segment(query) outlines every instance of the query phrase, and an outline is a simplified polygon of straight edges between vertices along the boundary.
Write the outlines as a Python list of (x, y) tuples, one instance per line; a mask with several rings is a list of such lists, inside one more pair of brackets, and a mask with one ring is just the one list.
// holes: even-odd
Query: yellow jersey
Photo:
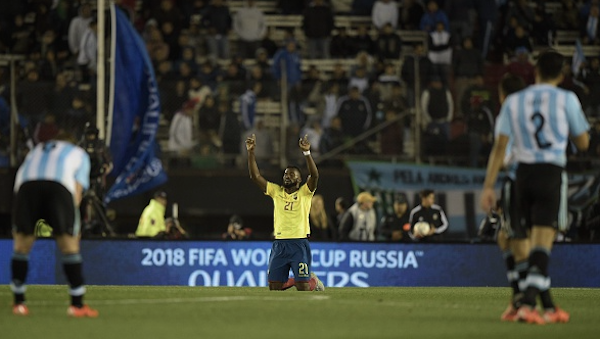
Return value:
[(267, 182), (267, 188), (265, 194), (269, 196), (273, 199), (274, 207), (274, 233), (275, 239), (293, 239), (306, 238), (310, 236), (309, 214), (314, 193), (308, 188), (307, 184), (303, 184), (298, 190), (290, 194), (286, 193), (283, 186), (278, 185), (271, 182)]

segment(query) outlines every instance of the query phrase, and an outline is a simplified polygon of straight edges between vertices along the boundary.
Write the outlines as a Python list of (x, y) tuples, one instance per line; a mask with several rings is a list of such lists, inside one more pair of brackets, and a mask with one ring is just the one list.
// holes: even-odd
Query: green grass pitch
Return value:
[(555, 301), (572, 315), (569, 324), (551, 324), (542, 326), (500, 322), (499, 316), (507, 305), (509, 297), (509, 288), (327, 288), (325, 292), (298, 292), (293, 289), (281, 292), (269, 291), (265, 288), (221, 287), (162, 287), (88, 286), (86, 302), (101, 312), (98, 319), (71, 319), (66, 316), (67, 300), (67, 286), (29, 286), (27, 296), (31, 314), (27, 317), (18, 317), (11, 314), (12, 295), (6, 284), (0, 291), (0, 339), (18, 339), (41, 338), (45, 339), (136, 338), (196, 338), (200, 339), (229, 338), (235, 339), (296, 338), (411, 338), (544, 338), (598, 338), (600, 334), (600, 289), (553, 289)]

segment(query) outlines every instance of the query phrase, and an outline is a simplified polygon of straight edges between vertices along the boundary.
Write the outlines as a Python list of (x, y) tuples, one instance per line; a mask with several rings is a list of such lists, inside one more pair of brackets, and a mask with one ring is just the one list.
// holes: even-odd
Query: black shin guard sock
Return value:
[[(540, 277), (544, 279), (548, 279), (547, 271), (549, 259), (549, 254), (547, 250), (540, 248), (534, 248), (530, 253), (529, 259), (528, 280), (530, 276), (535, 276)], [(536, 303), (536, 298), (540, 293), (541, 289), (537, 286), (532, 286), (530, 282), (525, 292), (523, 303), (531, 306), (535, 307)]]
[(550, 292), (549, 288), (548, 290), (540, 291), (540, 297), (542, 305), (545, 310), (553, 310), (555, 309), (555, 305), (553, 302)]
[(21, 304), (25, 302), (25, 290), (24, 286), (26, 279), (28, 271), (28, 265), (29, 259), (27, 255), (25, 254), (14, 253), (11, 262), (12, 279), (11, 281), (14, 297), (14, 304)]
[(81, 256), (78, 254), (71, 254), (63, 256), (63, 265), (65, 274), (70, 287), (71, 305), (79, 307), (83, 306), (83, 295), (85, 290), (83, 285), (84, 281), (82, 273), (82, 269)]
[(507, 270), (507, 277), (510, 285), (513, 291), (513, 296), (519, 293), (518, 282), (518, 278), (514, 276), (515, 271), (516, 273), (515, 267), (516, 265), (514, 256), (511, 251), (506, 251), (504, 254), (505, 263)]
[(525, 291), (521, 289), (521, 285), (525, 287), (526, 276), (527, 278), (528, 264), (528, 260), (523, 260), (525, 261), (520, 261), (515, 263), (515, 270), (518, 275), (518, 279), (516, 282), (516, 286), (513, 286), (514, 295), (513, 298), (513, 306), (516, 308), (520, 307), (521, 305), (524, 294)]

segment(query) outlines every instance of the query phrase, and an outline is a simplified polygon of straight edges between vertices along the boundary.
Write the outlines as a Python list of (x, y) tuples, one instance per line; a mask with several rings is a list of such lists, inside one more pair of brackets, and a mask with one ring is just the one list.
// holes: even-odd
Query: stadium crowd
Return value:
[[(529, 84), (533, 83), (533, 57), (540, 49), (559, 45), (558, 37), (570, 32), (575, 40), (565, 43), (572, 47), (577, 39), (586, 47), (600, 46), (599, 1), (467, 0), (337, 0), (235, 1), (213, 0), (115, 0), (116, 5), (125, 10), (143, 38), (154, 66), (162, 98), (163, 130), (158, 136), (173, 165), (214, 166), (209, 160), (219, 153), (235, 160), (240, 154), (246, 134), (260, 134), (256, 148), (257, 160), (269, 166), (275, 149), (292, 150), (299, 135), (308, 135), (316, 156), (326, 154), (379, 125), (380, 130), (345, 150), (345, 154), (400, 158), (414, 156), (414, 123), (421, 122), (423, 160), (482, 168), (489, 152), (498, 105), (495, 92), (498, 79), (507, 71), (520, 76)], [(53, 137), (61, 124), (73, 127), (81, 136), (85, 122), (94, 121), (97, 48), (96, 3), (74, 0), (3, 1), (0, 7), (0, 53), (26, 56), (18, 65), (16, 105), (23, 130), (22, 139), (36, 143)], [(593, 47), (579, 67), (566, 66), (563, 86), (577, 93), (590, 120), (600, 118), (600, 54)], [(0, 150), (5, 166), (7, 161), (10, 96), (9, 68), (0, 67)], [(596, 122), (589, 154), (577, 156), (588, 159), (600, 154), (599, 142), (600, 126)], [(286, 128), (290, 143), (278, 146), (277, 128)], [(289, 150), (291, 163), (302, 161)], [(415, 107), (418, 103), (421, 116), (416, 120)], [(281, 111), (289, 113), (282, 125)], [(322, 165), (340, 165), (335, 160)], [(281, 90), (284, 77), (287, 91)], [(289, 103), (283, 111), (281, 102)]]

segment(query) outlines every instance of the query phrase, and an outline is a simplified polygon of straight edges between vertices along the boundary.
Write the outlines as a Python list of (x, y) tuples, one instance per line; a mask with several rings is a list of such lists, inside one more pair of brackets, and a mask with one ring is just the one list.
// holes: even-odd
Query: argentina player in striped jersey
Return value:
[[(516, 215), (511, 225), (514, 229), (522, 228), (528, 232), (531, 249), (528, 258), (527, 276), (523, 285), (524, 295), (517, 313), (517, 320), (537, 324), (561, 322), (568, 322), (569, 314), (554, 305), (549, 293), (540, 293), (550, 290), (550, 278), (548, 274), (548, 265), (551, 251), (558, 227), (567, 225), (562, 219), (567, 217), (561, 213), (561, 203), (567, 203), (561, 197), (566, 194), (566, 149), (570, 139), (579, 150), (586, 150), (589, 145), (588, 124), (576, 95), (572, 92), (556, 87), (563, 80), (562, 71), (564, 57), (555, 51), (547, 51), (540, 54), (536, 66), (536, 84), (511, 95), (504, 101), (498, 118), (495, 143), (489, 159), (481, 200), (481, 207), (487, 212), (496, 202), (494, 186), (505, 155), (507, 144), (512, 143), (514, 160), (518, 163), (515, 186), (516, 192)], [(536, 298), (541, 295), (544, 312), (541, 316), (536, 309)]]
[(29, 310), (25, 303), (26, 281), (29, 263), (29, 254), (35, 241), (34, 229), (38, 219), (45, 219), (52, 228), (57, 245), (61, 253), (64, 271), (69, 285), (69, 293), (71, 297), (71, 304), (67, 310), (67, 315), (74, 317), (97, 317), (99, 313), (82, 302), (86, 290), (82, 273), (82, 258), (80, 252), (80, 241), (81, 224), (78, 207), (81, 202), (84, 190), (88, 189), (90, 184), (90, 159), (86, 151), (75, 145), (73, 135), (61, 130), (56, 138), (39, 144), (28, 154), (16, 174), (14, 189), (16, 195), (13, 213), (13, 227), (14, 251), (11, 263), (12, 276), (10, 286), (14, 296), (13, 314), (23, 316), (29, 315)]

